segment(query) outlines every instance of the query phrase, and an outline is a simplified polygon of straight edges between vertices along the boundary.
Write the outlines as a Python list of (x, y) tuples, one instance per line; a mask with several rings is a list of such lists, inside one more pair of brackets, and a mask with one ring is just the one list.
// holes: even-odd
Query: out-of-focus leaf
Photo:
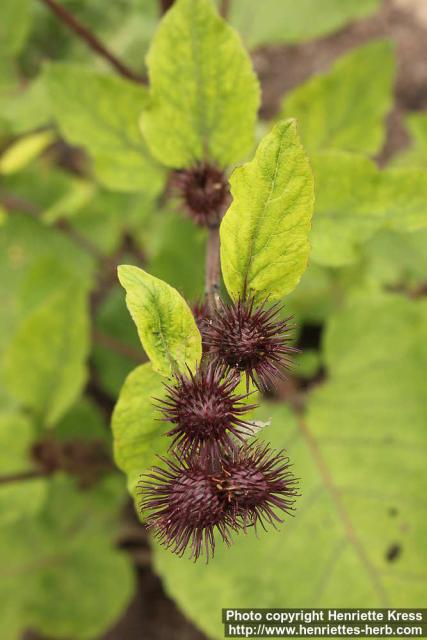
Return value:
[(396, 165), (406, 165), (418, 167), (427, 168), (427, 113), (422, 112), (408, 115), (405, 122), (412, 139), (412, 143), (394, 158), (393, 161)]
[(302, 142), (310, 152), (327, 148), (335, 148), (372, 154), (379, 151), (384, 141), (385, 135), (384, 118), (392, 106), (393, 99), (392, 95), (395, 65), (392, 44), (388, 41), (375, 41), (352, 51), (339, 59), (328, 73), (314, 77), (285, 97), (280, 115), (281, 118), (293, 117), (298, 120)]
[(264, 0), (260, 2), (256, 0), (234, 0), (230, 4), (230, 12), (229, 19), (250, 47), (255, 47), (262, 44), (277, 43), (292, 43), (328, 34), (353, 20), (364, 17), (374, 12), (379, 6), (380, 0), (360, 0), (356, 3), (351, 0), (306, 0)]
[(41, 217), (46, 223), (51, 224), (56, 222), (61, 219), (74, 218), (82, 208), (93, 200), (96, 193), (96, 189), (95, 185), (87, 180), (78, 178), (72, 178), (64, 182), (64, 190), (54, 202), (44, 210)]
[[(310, 397), (307, 418), (297, 424), (286, 406), (276, 405), (262, 407), (260, 418), (272, 417), (272, 425), (260, 434), (277, 447), (286, 447), (293, 463), (295, 474), (300, 477), (301, 493), (295, 515), (274, 532), (240, 535), (231, 549), (219, 543), (215, 558), (208, 564), (186, 562), (156, 545), (156, 567), (170, 596), (176, 600), (186, 614), (211, 638), (223, 638), (223, 628), (218, 618), (212, 616), (211, 597), (214, 590), (218, 607), (252, 607), (255, 590), (258, 607), (422, 607), (427, 603), (423, 575), (427, 561), (426, 538), (425, 457), (427, 413), (425, 404), (427, 353), (427, 304), (392, 296), (371, 298), (365, 294), (356, 299), (330, 322), (324, 344), (329, 377)], [(390, 549), (398, 547), (399, 553), (393, 562), (389, 560)]]
[(6, 55), (15, 55), (19, 53), (23, 45), (28, 34), (31, 22), (31, 0), (2, 0), (0, 7), (0, 54), (2, 57)]
[(7, 622), (7, 638), (17, 638), (29, 626), (46, 636), (86, 640), (97, 637), (115, 622), (131, 598), (134, 583), (130, 564), (124, 553), (114, 549), (112, 540), (119, 503), (116, 478), (111, 478), (90, 491), (78, 492), (72, 480), (58, 476), (50, 484), (49, 498), (43, 511), (35, 518), (2, 528), (0, 535), (0, 551), (3, 576), (0, 588), (1, 618)]
[(425, 283), (427, 271), (427, 229), (415, 233), (401, 234), (386, 230), (379, 232), (363, 249), (363, 262), (366, 266), (367, 277), (372, 280), (384, 285), (407, 288), (416, 287)]
[[(148, 270), (155, 276), (167, 282), (181, 292), (189, 302), (199, 299), (203, 296), (204, 284), (204, 269), (206, 232), (195, 225), (191, 220), (183, 218), (179, 213), (174, 211), (170, 213), (165, 212), (163, 216), (163, 223), (160, 227), (159, 232), (162, 236), (158, 240), (156, 253), (148, 263)], [(147, 243), (152, 239), (148, 236)]]
[(312, 259), (321, 265), (340, 266), (354, 262), (360, 255), (360, 249), (379, 229), (384, 228), (402, 232), (413, 232), (427, 227), (427, 172), (412, 168), (390, 169), (379, 171), (373, 162), (363, 156), (336, 151), (317, 153), (313, 158), (316, 187), (316, 205), (312, 232), (310, 237), (312, 244)]
[[(0, 413), (0, 476), (7, 476), (29, 471), (33, 466), (30, 453), (34, 437), (34, 431), (33, 426), (28, 418), (22, 414), (2, 409)], [(20, 519), (36, 514), (43, 506), (47, 491), (47, 480), (43, 478), (35, 478), (27, 480), (20, 480), (0, 485), (0, 520), (1, 526), (7, 525)]]
[(53, 113), (63, 135), (70, 143), (84, 147), (94, 159), (95, 171), (98, 178), (107, 188), (120, 191), (142, 191), (153, 194), (157, 193), (161, 190), (164, 180), (163, 172), (151, 156), (143, 139), (138, 126), (138, 119), (142, 110), (148, 106), (148, 93), (146, 88), (113, 75), (99, 73), (84, 67), (65, 63), (52, 65), (46, 70), (46, 81), (52, 104)]
[(109, 441), (109, 434), (105, 420), (98, 407), (91, 401), (88, 398), (82, 397), (71, 408), (58, 423), (55, 430), (55, 437), (64, 440), (100, 440)]
[[(152, 96), (151, 103), (145, 108), (141, 121), (142, 130), (152, 152), (164, 165), (176, 168), (189, 167), (200, 161), (209, 161), (222, 167), (227, 167), (242, 159), (252, 148), (256, 115), (259, 103), (259, 87), (249, 59), (236, 32), (218, 16), (210, 0), (177, 0), (164, 17), (155, 35), (147, 58)], [(176, 91), (178, 81), (180, 90)]]
[(65, 282), (61, 288), (45, 298), (22, 321), (5, 350), (1, 369), (4, 382), (9, 393), (20, 401), (26, 408), (31, 409), (46, 426), (53, 426), (73, 402), (83, 387), (87, 374), (85, 361), (88, 353), (88, 342), (89, 322), (85, 289), (79, 285)]
[(2, 106), (2, 116), (7, 122), (11, 130), (15, 134), (21, 134), (41, 126), (47, 124), (50, 119), (50, 104), (43, 76), (39, 76), (24, 89), (8, 97)]
[(129, 265), (121, 265), (118, 270), (119, 279), (126, 292), (126, 303), (138, 330), (138, 334), (145, 350), (152, 363), (154, 370), (163, 375), (168, 376), (177, 368), (184, 371), (188, 367), (193, 370), (201, 359), (201, 337), (190, 309), (185, 301), (175, 289), (164, 282), (150, 275), (137, 267)]
[(229, 293), (234, 298), (244, 295), (253, 295), (257, 298), (273, 300), (280, 298), (294, 289), (306, 267), (309, 250), (308, 238), (314, 201), (313, 178), (306, 154), (299, 141), (295, 121), (289, 120), (280, 123), (263, 139), (252, 161), (234, 171), (230, 180), (233, 201), (221, 224), (221, 263), (224, 280)]
[(304, 349), (301, 353), (297, 354), (294, 360), (294, 370), (297, 375), (301, 378), (305, 378), (309, 379), (314, 377), (318, 372), (321, 365), (321, 361), (319, 352), (313, 349)]
[(164, 455), (170, 443), (165, 435), (166, 430), (160, 419), (160, 412), (154, 405), (155, 399), (163, 396), (164, 392), (161, 375), (153, 371), (150, 363), (145, 363), (132, 371), (127, 378), (123, 386), (113, 415), (112, 426), (114, 441), (114, 453), (116, 464), (127, 475), (128, 489), (137, 502), (136, 489), (139, 476), (147, 472), (150, 467), (158, 463), (158, 455)]
[(78, 282), (82, 290), (88, 291), (93, 283), (93, 258), (83, 251), (61, 233), (42, 224), (29, 215), (10, 214), (5, 223), (0, 229), (0, 304), (2, 311), (0, 315), (0, 354), (10, 342), (27, 316), (34, 311), (64, 286), (71, 282)]
[[(106, 336), (113, 340), (117, 340), (122, 344), (131, 349), (137, 354), (139, 353), (142, 362), (144, 356), (137, 333), (136, 328), (127, 310), (122, 290), (118, 286), (113, 289), (100, 306), (96, 319), (96, 329)], [(125, 353), (118, 353), (96, 339), (92, 356), (96, 370), (97, 377), (103, 389), (113, 398), (117, 397), (126, 377), (135, 366), (135, 361)]]
[(6, 149), (0, 159), (0, 173), (5, 174), (15, 173), (23, 169), (43, 152), (46, 148), (52, 144), (56, 137), (53, 131), (43, 131), (29, 134), (19, 139)]

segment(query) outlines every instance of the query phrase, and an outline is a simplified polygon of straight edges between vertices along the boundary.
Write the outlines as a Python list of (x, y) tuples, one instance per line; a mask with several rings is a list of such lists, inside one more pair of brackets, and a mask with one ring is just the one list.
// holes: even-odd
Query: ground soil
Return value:
[[(404, 147), (408, 141), (401, 118), (406, 112), (427, 109), (427, 0), (384, 0), (383, 7), (377, 15), (360, 21), (345, 28), (331, 36), (295, 46), (275, 46), (263, 47), (253, 54), (254, 63), (262, 84), (262, 116), (268, 118), (275, 116), (284, 94), (314, 74), (327, 69), (335, 58), (352, 48), (377, 37), (390, 37), (395, 41), (397, 48), (398, 67), (395, 106), (388, 119), (388, 137), (378, 160), (382, 165), (399, 149)], [(164, 591), (161, 581), (155, 574), (150, 564), (150, 551), (144, 529), (136, 521), (130, 504), (124, 515), (124, 528), (119, 544), (128, 551), (134, 560), (138, 588), (135, 596), (121, 620), (98, 640), (202, 640), (207, 637), (193, 626)], [(35, 636), (30, 633), (25, 635), (25, 640), (36, 640)]]

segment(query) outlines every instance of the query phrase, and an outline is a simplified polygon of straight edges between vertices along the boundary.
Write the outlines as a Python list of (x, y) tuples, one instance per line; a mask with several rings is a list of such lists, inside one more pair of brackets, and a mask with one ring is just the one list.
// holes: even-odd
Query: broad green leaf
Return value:
[(42, 131), (40, 132), (32, 133), (20, 138), (10, 146), (7, 149), (0, 158), (0, 174), (8, 174), (18, 172), (24, 168), (44, 151), (49, 146), (53, 143), (56, 137), (52, 131)]
[(0, 532), (0, 550), (2, 573), (0, 606), (2, 622), (6, 619), (8, 633), (5, 638), (19, 638), (27, 627), (31, 627), (44, 636), (85, 640), (98, 637), (116, 622), (131, 598), (134, 586), (132, 571), (128, 558), (113, 547), (119, 503), (123, 494), (117, 494), (117, 478), (110, 478), (92, 490), (77, 491), (71, 479), (57, 476), (50, 483), (49, 499), (44, 509), (37, 517), (2, 528)]
[(380, 5), (379, 0), (359, 0), (355, 2), (351, 0), (309, 0), (264, 0), (233, 0), (230, 4), (229, 18), (231, 23), (239, 32), (250, 47), (273, 43), (292, 43), (324, 35), (331, 33), (352, 20), (364, 17), (375, 11)]
[(184, 371), (188, 365), (193, 370), (201, 357), (201, 338), (191, 311), (185, 301), (176, 290), (164, 282), (148, 274), (138, 267), (127, 265), (121, 265), (118, 270), (119, 279), (126, 292), (126, 303), (137, 328), (144, 349), (151, 361), (155, 371), (168, 377), (177, 368)]
[(63, 135), (70, 143), (85, 147), (94, 160), (96, 177), (108, 188), (120, 191), (141, 191), (157, 193), (162, 189), (164, 179), (163, 173), (151, 156), (139, 130), (138, 119), (142, 110), (148, 103), (148, 93), (146, 88), (113, 75), (99, 73), (87, 68), (69, 64), (53, 64), (46, 70), (46, 81), (51, 100), (53, 113)]
[(45, 426), (53, 426), (78, 396), (86, 380), (86, 359), (88, 351), (88, 318), (86, 292), (80, 285), (65, 282), (63, 287), (40, 301), (19, 325), (4, 354), (1, 374), (8, 392), (44, 422)]
[(378, 233), (365, 247), (363, 253), (363, 262), (367, 265), (366, 270), (370, 279), (384, 285), (397, 287), (416, 288), (424, 283), (427, 270), (427, 229), (415, 233), (401, 234), (385, 230)]
[(221, 262), (223, 277), (228, 291), (233, 298), (246, 294), (262, 299), (276, 300), (294, 289), (306, 267), (309, 251), (308, 237), (314, 200), (313, 178), (307, 157), (299, 141), (295, 121), (289, 120), (277, 124), (271, 133), (262, 140), (252, 161), (234, 171), (230, 179), (233, 201), (221, 224)]
[(316, 191), (315, 214), (313, 218), (313, 228), (310, 237), (312, 248), (311, 258), (321, 265), (340, 266), (353, 262), (359, 257), (360, 247), (383, 225), (383, 218), (378, 211), (375, 203), (378, 172), (373, 162), (362, 156), (337, 152), (326, 152), (313, 157)]
[(391, 169), (379, 173), (378, 188), (376, 196), (377, 205), (379, 213), (384, 216), (386, 228), (401, 232), (412, 232), (427, 227), (427, 170), (413, 168)]
[[(72, 283), (78, 281), (80, 290), (88, 292), (93, 283), (93, 259), (78, 247), (63, 234), (42, 224), (31, 216), (14, 213), (7, 218), (6, 222), (0, 229), (0, 299), (2, 311), (0, 315), (0, 371), (3, 375), (3, 365), (2, 361), (4, 350), (10, 347), (21, 326), (34, 311), (50, 304), (49, 300)], [(50, 344), (52, 336), (47, 336)], [(4, 389), (4, 379), (0, 384)], [(24, 369), (29, 369), (26, 363)]]
[(120, 393), (112, 418), (112, 427), (114, 442), (114, 455), (117, 466), (127, 475), (128, 489), (137, 502), (136, 493), (136, 486), (140, 475), (146, 473), (150, 467), (158, 463), (157, 455), (164, 455), (169, 444), (168, 439), (165, 435), (166, 430), (160, 419), (160, 412), (154, 405), (155, 400), (163, 396), (164, 392), (161, 376), (152, 370), (151, 363), (146, 363), (135, 369), (128, 375)]
[(142, 131), (152, 152), (164, 165), (176, 168), (189, 167), (201, 161), (209, 161), (224, 168), (244, 158), (253, 146), (255, 120), (259, 102), (259, 87), (249, 59), (236, 32), (220, 18), (210, 0), (177, 0), (164, 17), (155, 35), (147, 58), (152, 96), (151, 104), (145, 110), (141, 118)]
[(19, 92), (7, 97), (2, 105), (2, 116), (6, 121), (14, 134), (21, 134), (37, 128), (47, 123), (50, 119), (50, 104), (46, 88), (46, 84), (43, 76), (39, 75), (32, 81), (27, 84), (25, 88)]
[(58, 423), (55, 430), (55, 438), (65, 441), (74, 440), (104, 441), (109, 442), (110, 436), (107, 425), (99, 407), (92, 401), (84, 396), (77, 401)]
[(316, 186), (316, 205), (311, 236), (312, 248), (311, 258), (321, 265), (340, 266), (352, 263), (360, 257), (361, 247), (380, 229), (388, 229), (405, 233), (427, 228), (427, 172), (413, 168), (387, 169), (381, 172), (370, 159), (358, 155), (335, 151), (314, 154), (313, 161)]
[[(169, 594), (202, 631), (212, 638), (223, 638), (223, 630), (219, 617), (212, 610), (213, 596), (217, 607), (237, 607), (303, 607), (422, 607), (427, 605), (424, 578), (427, 561), (425, 508), (426, 504), (425, 459), (427, 412), (425, 401), (427, 354), (426, 326), (427, 310), (425, 301), (419, 303), (393, 296), (370, 299), (364, 294), (332, 320), (328, 328), (325, 346), (328, 375), (327, 381), (312, 394), (307, 417), (297, 424), (284, 405), (264, 406), (259, 419), (272, 418), (272, 424), (260, 434), (276, 447), (286, 447), (302, 487), (294, 518), (288, 519), (279, 530), (239, 536), (231, 549), (219, 543), (215, 558), (208, 564), (186, 562), (156, 545), (156, 567)], [(396, 545), (401, 552), (392, 562), (389, 558), (390, 549)]]
[[(30, 454), (35, 435), (33, 426), (27, 417), (16, 412), (7, 411), (2, 409), (0, 415), (0, 462), (1, 476), (13, 475), (29, 471), (34, 467)], [(30, 480), (11, 482), (0, 485), (0, 522), (2, 527), (25, 517), (32, 516), (41, 509), (45, 500), (47, 491), (47, 480), (43, 478), (35, 478)]]
[(31, 22), (31, 0), (2, 0), (0, 7), (0, 56), (13, 56), (19, 53), (23, 45), (28, 34)]
[(352, 51), (339, 59), (328, 73), (314, 77), (285, 97), (280, 115), (281, 118), (296, 117), (300, 126), (302, 142), (310, 152), (327, 148), (335, 148), (372, 154), (380, 150), (385, 138), (384, 118), (393, 105), (394, 58), (392, 44), (387, 41), (375, 41)]

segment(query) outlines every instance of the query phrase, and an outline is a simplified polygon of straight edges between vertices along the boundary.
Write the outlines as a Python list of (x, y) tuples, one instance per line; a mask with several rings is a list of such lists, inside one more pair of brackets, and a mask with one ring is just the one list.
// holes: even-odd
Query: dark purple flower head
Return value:
[(223, 461), (222, 479), (219, 484), (227, 497), (227, 501), (235, 518), (240, 518), (244, 529), (259, 522), (264, 529), (266, 523), (274, 525), (282, 520), (277, 512), (292, 514), (294, 507), (295, 497), (299, 495), (297, 489), (298, 482), (291, 471), (289, 460), (282, 452), (273, 452), (267, 444), (254, 443), (250, 445), (244, 445), (239, 451)]
[(178, 192), (184, 204), (186, 210), (189, 215), (198, 225), (211, 227), (219, 224), (225, 206), (229, 197), (229, 189), (227, 180), (223, 172), (215, 167), (207, 164), (201, 164), (190, 169), (182, 170), (176, 173), (173, 179), (172, 185)]
[(156, 467), (139, 482), (139, 492), (141, 496), (140, 509), (148, 511), (147, 526), (164, 546), (182, 557), (187, 547), (191, 547), (191, 556), (195, 561), (203, 552), (208, 560), (213, 555), (215, 546), (215, 531), (218, 531), (225, 543), (230, 544), (230, 532), (234, 528), (232, 518), (227, 512), (228, 505), (211, 474), (197, 461), (186, 461), (175, 455), (172, 460), (162, 458), (165, 468)]
[(161, 458), (164, 467), (154, 467), (151, 472), (141, 478), (138, 487), (141, 496), (140, 509), (146, 516), (146, 524), (161, 544), (182, 557), (187, 547), (191, 548), (190, 557), (195, 560), (203, 553), (208, 561), (214, 553), (216, 532), (228, 546), (233, 534), (259, 524), (265, 529), (267, 524), (275, 525), (282, 521), (278, 513), (292, 514), (294, 501), (297, 494), (297, 482), (289, 469), (289, 462), (282, 452), (273, 453), (267, 445), (245, 445), (225, 458), (207, 465), (199, 458), (184, 458), (175, 454), (171, 459)]
[(158, 400), (163, 418), (175, 426), (167, 433), (173, 438), (171, 446), (184, 456), (198, 455), (207, 460), (220, 456), (223, 452), (237, 448), (233, 436), (241, 441), (244, 436), (252, 432), (251, 426), (241, 418), (244, 413), (256, 407), (242, 402), (248, 396), (233, 394), (240, 378), (230, 371), (224, 378), (224, 368), (211, 365), (198, 369), (195, 375), (189, 371), (188, 376), (177, 374), (175, 386), (165, 385), (167, 393), (166, 398)]
[(283, 370), (290, 367), (290, 355), (298, 350), (289, 345), (290, 318), (282, 320), (277, 317), (282, 308), (276, 304), (268, 308), (265, 302), (256, 308), (253, 299), (246, 301), (240, 299), (227, 305), (222, 302), (219, 308), (209, 323), (204, 338), (206, 346), (214, 363), (225, 365), (229, 369), (245, 373), (248, 387), (251, 380), (260, 390), (266, 391), (272, 388), (276, 379), (283, 376)]

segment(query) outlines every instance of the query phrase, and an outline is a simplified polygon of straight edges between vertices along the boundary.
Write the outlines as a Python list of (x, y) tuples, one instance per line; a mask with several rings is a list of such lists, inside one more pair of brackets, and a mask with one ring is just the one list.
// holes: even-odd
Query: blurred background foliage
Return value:
[[(209, 567), (180, 560), (156, 547), (152, 558), (168, 594), (203, 633), (221, 638), (220, 606), (425, 606), (426, 529), (425, 508), (427, 222), (427, 101), (418, 100), (412, 113), (395, 93), (400, 54), (386, 28), (369, 31), (370, 20), (384, 20), (392, 3), (375, 0), (265, 0), (233, 0), (219, 4), (252, 53), (263, 91), (259, 138), (278, 118), (295, 117), (315, 173), (316, 200), (310, 264), (299, 286), (286, 300), (285, 312), (294, 314), (296, 339), (302, 350), (289, 383), (259, 409), (260, 419), (275, 418), (265, 437), (275, 445), (288, 449), (303, 484), (298, 516), (280, 532), (242, 538), (230, 551), (221, 549)], [(150, 154), (138, 126), (139, 113), (149, 102), (147, 86), (121, 77), (38, 0), (3, 0), (0, 6), (0, 442), (1, 636), (6, 640), (23, 638), (99, 639), (123, 614), (133, 598), (166, 613), (160, 627), (134, 632), (125, 622), (105, 638), (161, 637), (205, 637), (172, 609), (159, 586), (149, 591), (140, 580), (152, 581), (147, 539), (127, 502), (125, 481), (112, 462), (109, 420), (125, 376), (145, 358), (115, 276), (118, 263), (137, 264), (176, 287), (191, 304), (203, 296), (205, 234), (183, 215), (166, 172)], [(165, 3), (154, 0), (62, 0), (62, 5), (91, 30), (120, 59), (144, 79), (146, 52)], [(287, 62), (302, 45), (332, 52), (296, 86), (286, 87)], [(368, 22), (367, 36), (353, 43), (351, 30), (345, 53), (335, 51), (332, 33), (361, 18)], [(400, 127), (404, 142), (390, 143), (393, 130)], [(131, 418), (137, 421), (144, 407), (136, 406)]]

